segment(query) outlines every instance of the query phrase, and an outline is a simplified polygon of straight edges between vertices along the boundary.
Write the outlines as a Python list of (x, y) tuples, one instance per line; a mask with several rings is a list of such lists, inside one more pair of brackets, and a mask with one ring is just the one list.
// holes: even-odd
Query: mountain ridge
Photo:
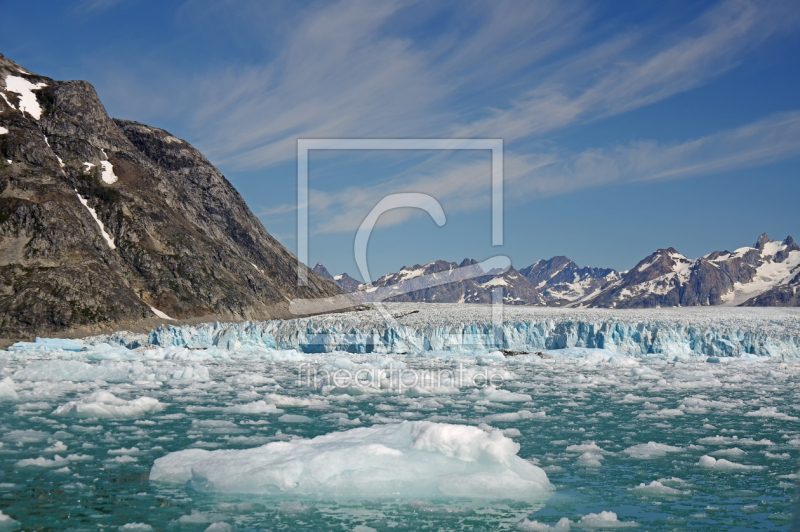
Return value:
[[(697, 259), (690, 259), (671, 247), (657, 250), (643, 259), (628, 271), (620, 272), (612, 268), (580, 267), (564, 255), (542, 260), (518, 271), (512, 267), (498, 272), (479, 272), (478, 276), (440, 285), (443, 275), (457, 276), (457, 269), (478, 264), (474, 259), (465, 259), (460, 263), (441, 261), (401, 268), (398, 272), (386, 274), (368, 286), (363, 284), (345, 289), (351, 292), (366, 293), (380, 289), (381, 297), (393, 302), (491, 303), (491, 287), (502, 286), (505, 292), (503, 299), (508, 304), (543, 306), (607, 308), (640, 308), (719, 305), (730, 306), (800, 306), (800, 246), (789, 236), (782, 241), (774, 241), (764, 232), (754, 246), (740, 248), (733, 252), (716, 251)], [(393, 294), (388, 288), (401, 283), (411, 292)], [(424, 287), (425, 279), (432, 279), (437, 286)]]
[(296, 286), (297, 259), (266, 231), (228, 180), (194, 147), (164, 130), (131, 121), (109, 118), (92, 85), (84, 81), (58, 81), (31, 73), (0, 54), (0, 272), (0, 333), (7, 335), (31, 335), (84, 326), (113, 327), (115, 323), (152, 319), (189, 319), (211, 315), (231, 319), (271, 318), (293, 298), (319, 298), (343, 293), (338, 286), (309, 271), (309, 286)]

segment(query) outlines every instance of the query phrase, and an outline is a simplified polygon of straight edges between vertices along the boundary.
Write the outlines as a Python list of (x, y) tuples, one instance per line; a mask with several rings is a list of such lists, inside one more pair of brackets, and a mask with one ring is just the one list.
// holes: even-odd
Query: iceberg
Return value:
[(15, 389), (15, 385), (12, 379), (7, 377), (0, 381), (0, 400), (17, 400), (19, 397)]
[(488, 499), (538, 500), (549, 497), (553, 487), (542, 469), (516, 455), (521, 446), (497, 430), (485, 431), (477, 427), (420, 421), (406, 421), (397, 424), (359, 428), (324, 435), (313, 438), (271, 443), (253, 449), (208, 451), (195, 449), (174, 452), (156, 460), (150, 472), (150, 481), (184, 484), (199, 492), (251, 494), (274, 496), (286, 495), (343, 498), (365, 497), (378, 498), (462, 497)]
[(78, 401), (72, 401), (60, 406), (54, 411), (52, 415), (82, 418), (119, 418), (139, 417), (147, 413), (153, 413), (163, 410), (163, 404), (156, 399), (149, 397), (143, 397), (128, 401), (118, 398), (109, 392), (103, 391), (98, 391)]

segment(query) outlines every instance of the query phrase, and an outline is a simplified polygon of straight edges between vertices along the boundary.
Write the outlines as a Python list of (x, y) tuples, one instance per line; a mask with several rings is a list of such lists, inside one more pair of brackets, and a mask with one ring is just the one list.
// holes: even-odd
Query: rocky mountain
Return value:
[(797, 293), (800, 271), (800, 249), (790, 236), (781, 242), (770, 240), (767, 234), (762, 234), (754, 247), (745, 247), (732, 252), (718, 251), (697, 259), (689, 259), (672, 248), (661, 249), (641, 261), (617, 281), (608, 286), (595, 296), (581, 301), (580, 306), (619, 308), (632, 308), (716, 305), (796, 306), (798, 302)]
[(535, 286), (548, 306), (565, 306), (582, 300), (600, 291), (620, 279), (620, 275), (616, 270), (608, 268), (578, 267), (576, 263), (564, 256), (557, 256), (547, 260), (540, 260), (528, 267), (520, 270), (521, 274)]
[(139, 123), (109, 118), (92, 85), (84, 81), (57, 81), (31, 73), (0, 54), (0, 308), (0, 336), (39, 334), (66, 328), (120, 323), (152, 318), (187, 318), (211, 315), (243, 320), (284, 314), (287, 300), (335, 295), (343, 292), (337, 285), (309, 271), (309, 286), (299, 287), (296, 281), (297, 259), (268, 233), (225, 177), (195, 148), (165, 131)]
[(357, 290), (361, 287), (362, 283), (345, 273), (336, 276), (332, 276), (325, 266), (320, 263), (318, 263), (312, 270), (317, 274), (334, 282), (343, 289), (348, 292), (353, 292)]
[(357, 290), (361, 287), (362, 283), (345, 273), (338, 275), (333, 277), (333, 280), (343, 289), (348, 292), (353, 292)]
[[(381, 300), (396, 302), (484, 303), (492, 303), (493, 287), (503, 287), (503, 301), (507, 304), (519, 305), (544, 304), (543, 300), (533, 285), (513, 267), (498, 271), (484, 272), (474, 259), (464, 259), (461, 263), (438, 261), (424, 265), (416, 265), (412, 267), (403, 267), (400, 271), (382, 276), (370, 285), (362, 285), (358, 294), (377, 294)], [(369, 301), (368, 297), (361, 298)]]
[(661, 249), (642, 260), (632, 270), (621, 272), (607, 268), (581, 267), (562, 255), (540, 261), (518, 271), (513, 268), (483, 272), (473, 259), (465, 259), (460, 263), (441, 261), (418, 265), (385, 275), (370, 285), (361, 285), (357, 292), (365, 302), (369, 299), (406, 302), (492, 303), (492, 287), (502, 287), (504, 303), (520, 305), (617, 308), (638, 308), (717, 305), (736, 306), (798, 306), (800, 302), (800, 247), (789, 237), (780, 242), (771, 240), (764, 233), (753, 247), (745, 247), (732, 252), (718, 251), (697, 259), (689, 259), (673, 248)]

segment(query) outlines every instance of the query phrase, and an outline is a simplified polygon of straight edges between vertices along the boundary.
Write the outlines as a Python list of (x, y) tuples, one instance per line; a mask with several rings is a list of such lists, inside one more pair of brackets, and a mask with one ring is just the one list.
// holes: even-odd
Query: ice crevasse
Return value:
[(497, 430), (485, 431), (477, 427), (418, 421), (360, 428), (323, 435), (314, 438), (271, 443), (253, 449), (212, 451), (192, 449), (171, 453), (155, 461), (150, 474), (150, 481), (183, 484), (201, 492), (346, 498), (357, 497), (454, 497), (540, 500), (548, 497), (553, 487), (542, 469), (517, 456), (520, 446)]
[[(211, 323), (194, 326), (162, 326), (152, 331), (148, 338), (104, 337), (103, 341), (136, 347), (137, 343), (195, 348), (217, 347), (229, 350), (268, 349), (292, 349), (307, 353), (339, 351), (358, 353), (414, 353), (431, 350), (463, 352), (503, 349), (528, 351), (577, 347), (602, 349), (630, 356), (661, 354), (669, 356), (690, 355), (729, 357), (752, 355), (780, 358), (800, 358), (800, 311), (796, 309), (746, 309), (730, 308), (670, 309), (635, 311), (540, 309), (525, 308), (508, 310), (500, 327), (493, 326), (490, 309), (447, 309), (448, 305), (426, 305), (413, 316), (387, 324), (374, 312), (349, 313), (291, 320), (224, 324)], [(395, 312), (409, 311), (408, 305), (398, 304)]]

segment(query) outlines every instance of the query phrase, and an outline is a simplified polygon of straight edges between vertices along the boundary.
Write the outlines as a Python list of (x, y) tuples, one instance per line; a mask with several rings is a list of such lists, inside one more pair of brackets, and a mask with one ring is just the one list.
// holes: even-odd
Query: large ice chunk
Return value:
[(539, 499), (548, 497), (553, 488), (543, 470), (517, 456), (520, 446), (497, 430), (488, 432), (472, 426), (444, 424), (423, 421), (407, 422), (397, 424), (360, 428), (328, 434), (311, 439), (270, 443), (253, 449), (210, 451), (192, 449), (171, 453), (155, 461), (149, 477), (153, 481), (185, 483), (197, 491), (243, 493), (279, 496), (283, 494), (340, 498), (359, 497), (456, 497), (509, 499)]
[(15, 389), (15, 385), (12, 379), (7, 377), (0, 381), (0, 400), (17, 400), (19, 397)]
[(9, 532), (18, 530), (21, 526), (20, 523), (9, 516), (0, 511), (0, 532)]
[(103, 391), (98, 391), (78, 401), (72, 401), (60, 406), (52, 414), (82, 418), (138, 417), (148, 413), (161, 411), (164, 407), (158, 400), (150, 397), (143, 397), (128, 401), (118, 398), (109, 392)]

